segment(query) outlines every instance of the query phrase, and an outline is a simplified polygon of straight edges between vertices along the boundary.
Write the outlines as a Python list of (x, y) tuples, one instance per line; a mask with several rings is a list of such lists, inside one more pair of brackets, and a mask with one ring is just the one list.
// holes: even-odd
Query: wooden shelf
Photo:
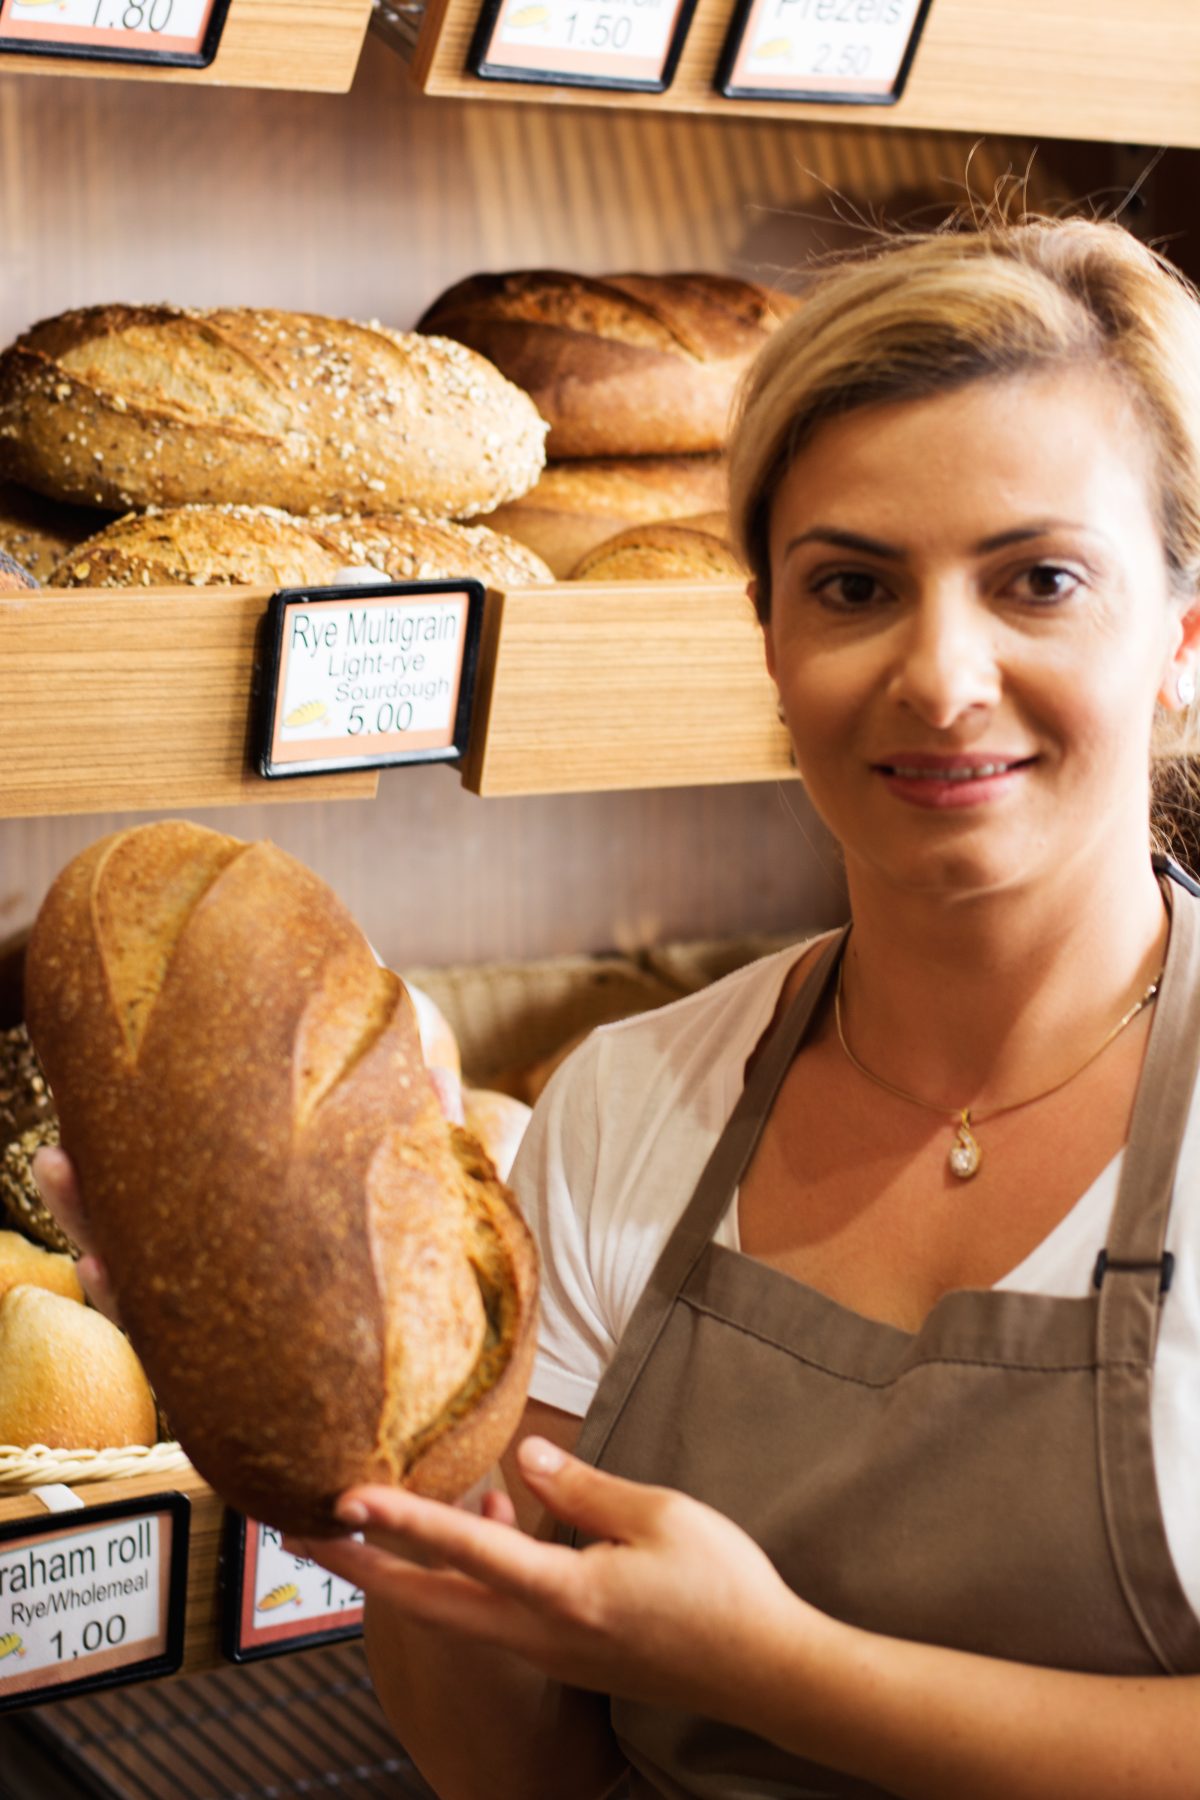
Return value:
[(485, 628), (482, 687), (463, 783), (482, 795), (546, 793), (705, 785), (792, 777), (787, 735), (776, 718), (774, 690), (765, 671), (760, 632), (743, 587), (736, 583), (662, 583), (651, 585), (575, 583), (492, 596)]
[(148, 590), (76, 591), (0, 596), (0, 666), (4, 671), (4, 705), (0, 712), (0, 817), (192, 807), (248, 802), (372, 797), (378, 777), (373, 770), (282, 782), (261, 780), (247, 765), (247, 735), (253, 688), (256, 631), (268, 597), (262, 589)]
[[(792, 774), (752, 611), (738, 584), (660, 584), (651, 587), (568, 584), (489, 595), (472, 742), (462, 778), (479, 794), (532, 794), (689, 786), (777, 779)], [(248, 768), (247, 751), (257, 632), (270, 590), (267, 589), (72, 591), (0, 596), (0, 651), (5, 703), (0, 712), (0, 818), (373, 797), (379, 775), (373, 770), (279, 782), (262, 780)]]
[[(220, 1649), (220, 1616), (219, 1561), (225, 1510), (215, 1493), (190, 1466), (176, 1472), (78, 1484), (71, 1489), (87, 1509), (109, 1502), (132, 1500), (143, 1495), (176, 1492), (184, 1495), (191, 1502), (183, 1674), (228, 1665)], [(45, 1520), (48, 1512), (37, 1498), (28, 1494), (0, 1495), (0, 1524), (25, 1519)], [(83, 1512), (60, 1514), (64, 1524), (87, 1517)]]
[(299, 5), (298, 0), (232, 0), (216, 57), (208, 68), (171, 68), (21, 54), (0, 54), (0, 74), (7, 73), (196, 84), (200, 85), (340, 93), (348, 91), (357, 67), (370, 16), (371, 0), (319, 0)]
[(734, 8), (734, 0), (699, 0), (674, 81), (666, 94), (652, 95), (482, 80), (467, 71), (467, 54), (482, 0), (430, 0), (418, 34), (411, 6), (380, 0), (374, 27), (402, 53), (415, 36), (412, 72), (417, 85), (428, 94), (549, 105), (650, 108), (654, 111), (786, 119), (833, 125), (914, 127), (1200, 147), (1200, 8), (1191, 0), (1147, 0), (1133, 8), (1124, 0), (973, 0), (933, 0), (905, 91), (895, 106), (819, 104), (725, 99), (714, 90), (714, 77)]

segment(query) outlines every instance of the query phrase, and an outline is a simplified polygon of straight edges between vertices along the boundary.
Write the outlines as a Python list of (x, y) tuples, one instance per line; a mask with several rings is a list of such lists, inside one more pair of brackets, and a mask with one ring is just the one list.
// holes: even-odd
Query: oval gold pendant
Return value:
[(962, 1180), (970, 1179), (979, 1169), (982, 1159), (981, 1149), (971, 1130), (968, 1117), (965, 1113), (957, 1129), (955, 1142), (949, 1151), (948, 1158), (951, 1171)]

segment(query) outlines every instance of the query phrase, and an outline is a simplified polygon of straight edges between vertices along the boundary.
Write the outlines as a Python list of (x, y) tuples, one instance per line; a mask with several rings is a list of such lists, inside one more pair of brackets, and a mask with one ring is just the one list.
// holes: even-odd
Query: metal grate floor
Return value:
[[(66, 1779), (66, 1791), (91, 1800), (298, 1800), (302, 1796), (326, 1795), (341, 1800), (436, 1800), (396, 1743), (372, 1692), (361, 1643), (353, 1642), (184, 1678), (139, 1684), (22, 1713), (3, 1727), (48, 1757)], [(47, 1787), (31, 1774), (23, 1785), (0, 1784), (6, 1800), (40, 1800)], [(8, 1761), (0, 1746), (0, 1769)]]

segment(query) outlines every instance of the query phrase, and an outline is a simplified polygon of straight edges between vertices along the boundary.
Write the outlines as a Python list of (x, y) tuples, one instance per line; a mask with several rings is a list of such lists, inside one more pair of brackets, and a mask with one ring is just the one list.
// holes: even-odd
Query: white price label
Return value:
[(926, 6), (922, 0), (753, 0), (746, 14), (737, 50), (722, 88), (727, 94), (766, 93), (820, 98), (892, 98), (898, 92)]
[(0, 10), (0, 37), (12, 41), (110, 49), (125, 44), (137, 44), (139, 49), (170, 54), (200, 51), (213, 9), (213, 0), (4, 0)]
[(165, 1655), (167, 1644), (170, 1554), (174, 1526), (170, 1512), (127, 1516), (97, 1524), (74, 1524), (0, 1543), (0, 1701), (29, 1691), (81, 1681)]
[(381, 756), (399, 760), (453, 747), (468, 633), (470, 594), (456, 591), (329, 600), (288, 597), (281, 624), (268, 760), (276, 767), (336, 764)]
[(681, 14), (680, 0), (501, 0), (480, 64), (481, 72), (538, 73), (548, 78), (571, 77), (645, 84), (662, 81)]
[(246, 1520), (238, 1624), (238, 1649), (243, 1653), (270, 1648), (279, 1649), (308, 1638), (333, 1632), (349, 1633), (361, 1628), (364, 1595), (347, 1581), (333, 1575), (308, 1558), (297, 1556), (284, 1549), (279, 1530)]

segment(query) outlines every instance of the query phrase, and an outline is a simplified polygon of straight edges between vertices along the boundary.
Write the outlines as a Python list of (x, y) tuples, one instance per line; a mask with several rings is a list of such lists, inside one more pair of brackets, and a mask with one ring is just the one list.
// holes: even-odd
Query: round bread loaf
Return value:
[(708, 515), (695, 520), (679, 520), (634, 527), (613, 536), (590, 551), (572, 571), (572, 579), (590, 581), (719, 580), (745, 580), (745, 570), (724, 536), (725, 521), (721, 515)]
[(5, 1375), (0, 1387), (0, 1443), (15, 1446), (43, 1445), (61, 1449), (96, 1448), (153, 1444), (158, 1434), (155, 1401), (134, 1351), (119, 1330), (100, 1314), (71, 1299), (31, 1285), (15, 1285), (0, 1300), (0, 1363)]
[(103, 588), (241, 585), (284, 587), (335, 583), (349, 564), (378, 570), (381, 579), (397, 581), (449, 578), (477, 579), (493, 587), (514, 587), (553, 579), (551, 571), (531, 550), (489, 528), (385, 514), (367, 518), (317, 515), (301, 518), (268, 507), (195, 505), (125, 515), (73, 549), (50, 573), (49, 586)]
[(50, 1081), (95, 1238), (114, 1280), (123, 1320), (183, 1448), (224, 1500), (253, 1518), (301, 1534), (333, 1531), (332, 1502), (347, 1485), (366, 1480), (393, 1482), (446, 1499), (464, 1493), (493, 1463), (519, 1423), (535, 1341), (536, 1251), (513, 1203), (475, 1139), (443, 1119), (420, 1056), (415, 1015), (398, 978), (384, 969), (329, 888), (270, 843), (247, 844), (185, 822), (163, 822), (120, 833), (85, 850), (56, 879), (35, 921), (26, 962), (26, 1019)]
[(549, 464), (531, 492), (488, 515), (486, 524), (524, 544), (543, 558), (558, 579), (566, 579), (582, 557), (604, 539), (633, 525), (721, 509), (728, 502), (724, 459), (715, 455), (583, 459)]
[(49, 1250), (31, 1242), (15, 1230), (0, 1229), (0, 1298), (17, 1284), (41, 1288), (82, 1304), (84, 1295), (75, 1270), (74, 1260), (70, 1255)]
[(111, 304), (70, 311), (32, 326), (0, 358), (0, 447), (4, 473), (50, 497), (119, 511), (156, 504), (259, 502), (297, 513), (414, 510), (442, 517), (469, 517), (527, 491), (543, 466), (545, 427), (530, 400), (483, 358), (458, 343), (310, 314), (243, 308), (192, 309)]
[(756, 284), (715, 274), (618, 275), (590, 278), (553, 269), (475, 275), (451, 287), (423, 314), (418, 329), (458, 340), (480, 352), (530, 395), (551, 427), (546, 450), (551, 459), (683, 454), (721, 450), (726, 440), (730, 405), (738, 379), (778, 324), (796, 309), (798, 301)]

